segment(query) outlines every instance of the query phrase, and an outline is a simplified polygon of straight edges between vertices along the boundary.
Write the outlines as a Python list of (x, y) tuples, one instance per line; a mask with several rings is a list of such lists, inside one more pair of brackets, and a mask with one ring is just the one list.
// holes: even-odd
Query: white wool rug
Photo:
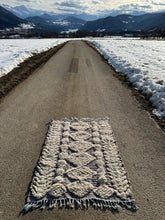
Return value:
[(52, 120), (50, 123), (41, 154), (32, 179), (24, 208), (24, 212), (28, 212), (30, 209), (37, 208), (44, 208), (47, 206), (50, 208), (54, 208), (57, 204), (61, 207), (67, 207), (71, 208), (76, 207), (87, 207), (91, 205), (96, 208), (109, 209), (116, 209), (120, 206), (125, 206), (126, 208), (136, 210), (136, 206), (128, 179), (127, 174), (119, 154), (118, 149), (109, 120), (108, 118), (102, 119), (83, 119), (79, 120), (75, 118), (70, 120), (66, 119), (59, 121)]

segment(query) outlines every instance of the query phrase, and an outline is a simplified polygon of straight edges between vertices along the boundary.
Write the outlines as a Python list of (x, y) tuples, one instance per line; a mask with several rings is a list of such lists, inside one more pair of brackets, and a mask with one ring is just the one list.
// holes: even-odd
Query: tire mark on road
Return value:
[(79, 59), (77, 58), (72, 58), (72, 60), (69, 68), (69, 72), (76, 73), (78, 73), (78, 67)]

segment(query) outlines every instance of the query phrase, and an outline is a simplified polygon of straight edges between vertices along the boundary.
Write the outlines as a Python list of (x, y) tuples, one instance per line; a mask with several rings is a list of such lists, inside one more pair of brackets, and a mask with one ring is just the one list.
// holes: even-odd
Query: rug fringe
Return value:
[(118, 201), (120, 202), (114, 201), (113, 202), (106, 200), (88, 199), (79, 199), (81, 200), (73, 199), (56, 199), (52, 200), (44, 200), (36, 202), (27, 203), (24, 207), (23, 212), (26, 213), (32, 209), (36, 209), (37, 208), (44, 209), (47, 205), (49, 209), (53, 209), (54, 208), (58, 205), (59, 208), (64, 208), (62, 207), (71, 208), (89, 208), (87, 207), (92, 206), (96, 209), (117, 209), (122, 206), (124, 206), (128, 209), (130, 209), (136, 211), (137, 209), (137, 207), (135, 201)]

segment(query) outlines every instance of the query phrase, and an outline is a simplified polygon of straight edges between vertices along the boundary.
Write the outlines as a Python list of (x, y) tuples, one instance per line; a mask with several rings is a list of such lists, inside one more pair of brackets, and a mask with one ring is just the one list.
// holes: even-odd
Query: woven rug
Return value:
[(110, 208), (116, 209), (120, 206), (124, 206), (129, 209), (136, 209), (135, 201), (132, 195), (131, 189), (124, 166), (120, 157), (118, 150), (110, 124), (109, 118), (92, 120), (93, 119), (83, 119), (79, 120), (75, 118), (70, 120), (66, 119), (59, 121), (51, 120), (39, 160), (34, 172), (34, 174), (29, 189), (24, 210), (26, 212), (34, 208), (45, 208), (46, 205), (50, 208), (54, 208), (57, 204), (61, 207), (87, 207), (91, 205), (97, 208)]

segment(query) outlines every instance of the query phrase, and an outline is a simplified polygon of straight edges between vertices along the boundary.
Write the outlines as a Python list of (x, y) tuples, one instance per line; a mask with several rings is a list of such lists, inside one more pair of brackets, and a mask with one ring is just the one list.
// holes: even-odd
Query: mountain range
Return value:
[(32, 23), (36, 25), (36, 27), (38, 30), (38, 32), (59, 32), (73, 30), (77, 30), (81, 28), (86, 22), (86, 21), (72, 16), (68, 16), (68, 17), (62, 19), (58, 18), (58, 20), (55, 16), (51, 16), (49, 15), (45, 14), (41, 16), (39, 16), (29, 17), (25, 20)]
[[(44, 13), (40, 11), (40, 15), (31, 16), (24, 19), (18, 17), (14, 14), (4, 8), (0, 6), (0, 29), (10, 28), (15, 27), (22, 23), (32, 23), (36, 26), (32, 30), (39, 33), (46, 32), (56, 32), (58, 33), (71, 30), (82, 30), (93, 31), (110, 32), (117, 33), (125, 31), (125, 32), (130, 31), (145, 31), (149, 30), (153, 28), (165, 29), (165, 12), (140, 15), (137, 16), (124, 14), (115, 16), (110, 16), (103, 18), (91, 21), (87, 21), (75, 16), (61, 15), (58, 16), (54, 14), (50, 13)], [(34, 13), (34, 11), (31, 12)]]
[(55, 14), (54, 12), (50, 12), (41, 10), (31, 9), (33, 8), (28, 8), (23, 5), (18, 6), (14, 7), (12, 7), (7, 4), (2, 4), (2, 8), (3, 7), (11, 12), (17, 16), (23, 19), (25, 19), (29, 17), (37, 16), (41, 16), (45, 14), (46, 14), (53, 17), (55, 19), (65, 19), (67, 17), (72, 16), (77, 17), (83, 20), (89, 20), (87, 21), (94, 20), (95, 20), (101, 17), (105, 17), (106, 16), (101, 16), (95, 15), (84, 13), (75, 13), (71, 14), (69, 13)]
[(94, 31), (101, 30), (99, 31), (109, 32), (113, 32), (132, 31), (145, 31), (149, 30), (153, 28), (165, 29), (165, 12), (163, 13), (158, 13), (146, 14), (137, 16), (129, 15), (125, 14), (116, 16), (115, 17), (109, 16), (105, 18), (96, 20), (94, 21), (88, 21), (82, 28), (83, 30)]
[(12, 13), (4, 8), (0, 6), (0, 29), (11, 28), (17, 26), (21, 23), (25, 23), (27, 22), (22, 19), (16, 16)]
[[(44, 14), (46, 12), (42, 10), (37, 10), (30, 8), (28, 8), (23, 5), (12, 7), (7, 4), (2, 4), (2, 8), (3, 7), (11, 12), (15, 15), (20, 18), (25, 19), (28, 17), (36, 16), (40, 16)], [(51, 12), (48, 14), (52, 15), (55, 13), (51, 13)]]

